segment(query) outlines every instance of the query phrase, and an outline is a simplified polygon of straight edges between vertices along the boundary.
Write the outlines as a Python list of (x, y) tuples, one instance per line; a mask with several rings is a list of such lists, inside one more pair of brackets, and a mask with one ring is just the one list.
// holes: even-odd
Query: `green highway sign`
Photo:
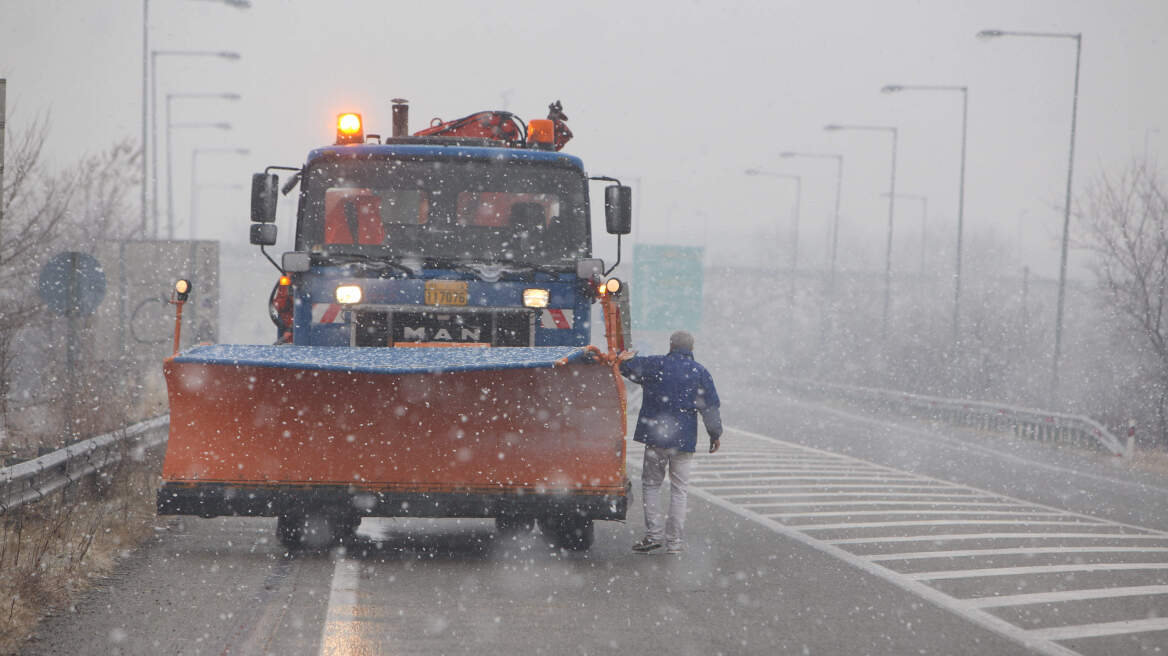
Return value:
[(633, 321), (633, 330), (668, 331), (683, 329), (695, 332), (700, 329), (701, 320), (704, 248), (694, 247), (636, 244), (634, 250), (633, 280), (631, 284)]

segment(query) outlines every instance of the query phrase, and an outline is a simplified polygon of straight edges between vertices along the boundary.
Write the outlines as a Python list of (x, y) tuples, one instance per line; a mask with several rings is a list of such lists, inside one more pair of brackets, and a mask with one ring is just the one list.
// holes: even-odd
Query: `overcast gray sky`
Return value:
[[(1154, 156), (1168, 148), (1166, 76), (1168, 4), (1161, 0), (883, 1), (491, 3), (324, 2), (255, 0), (253, 8), (241, 11), (212, 0), (152, 0), (150, 25), (151, 49), (239, 50), (243, 59), (160, 58), (158, 92), (241, 92), (242, 102), (176, 100), (175, 121), (232, 121), (233, 132), (175, 131), (175, 203), (185, 237), (191, 148), (228, 146), (252, 149), (249, 157), (206, 155), (200, 167), (201, 184), (241, 183), (240, 191), (203, 190), (200, 237), (244, 242), (248, 174), (268, 164), (299, 164), (310, 148), (330, 142), (338, 111), (363, 111), (370, 131), (388, 133), (390, 97), (411, 99), (413, 130), (435, 116), (450, 118), (503, 106), (528, 117), (542, 117), (550, 100), (562, 99), (576, 137), (567, 150), (584, 158), (590, 172), (640, 178), (639, 239), (711, 246), (713, 259), (759, 265), (785, 261), (793, 189), (779, 180), (745, 177), (742, 170), (753, 166), (805, 176), (801, 262), (822, 267), (835, 178), (831, 162), (781, 160), (782, 149), (845, 154), (842, 243), (844, 266), (876, 269), (882, 264), (890, 140), (880, 133), (825, 133), (821, 126), (830, 122), (896, 125), (901, 129), (897, 191), (927, 195), (937, 240), (951, 240), (957, 203), (961, 95), (941, 93), (880, 94), (887, 83), (968, 85), (970, 89), (966, 222), (973, 240), (995, 229), (1006, 248), (1018, 246), (1039, 275), (1055, 277), (1068, 144), (1074, 60), (1074, 41), (1047, 39), (976, 40), (973, 34), (984, 28), (1084, 33), (1075, 189), (1102, 169), (1120, 167), (1147, 147)], [(12, 130), (19, 130), (41, 112), (53, 117), (49, 155), (60, 165), (140, 132), (142, 2), (136, 1), (3, 0), (0, 4), (0, 76), (7, 77)], [(912, 270), (919, 254), (919, 205), (903, 203), (897, 213), (897, 268)], [(611, 241), (599, 235), (595, 241), (610, 258)]]

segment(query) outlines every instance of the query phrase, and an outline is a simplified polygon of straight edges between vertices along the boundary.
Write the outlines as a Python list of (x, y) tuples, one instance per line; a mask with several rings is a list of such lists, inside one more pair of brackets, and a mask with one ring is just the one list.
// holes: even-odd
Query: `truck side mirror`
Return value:
[(252, 175), (251, 206), (251, 221), (259, 223), (270, 223), (275, 222), (277, 202), (277, 196), (279, 188), (278, 181), (278, 176), (274, 174), (257, 173)]
[(277, 238), (277, 226), (273, 223), (252, 223), (250, 229), (250, 242), (252, 245), (267, 246), (272, 246), (276, 244)]
[(605, 212), (607, 233), (621, 235), (629, 234), (631, 230), (632, 191), (630, 187), (622, 185), (613, 185), (605, 187)]

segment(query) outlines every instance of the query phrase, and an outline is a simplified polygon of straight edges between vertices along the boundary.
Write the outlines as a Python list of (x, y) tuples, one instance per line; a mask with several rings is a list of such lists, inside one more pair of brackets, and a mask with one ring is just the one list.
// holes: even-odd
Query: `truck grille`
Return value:
[(354, 312), (353, 341), (354, 346), (390, 346), (397, 343), (423, 342), (470, 343), (488, 343), (494, 346), (532, 346), (534, 314), (526, 311), (502, 311), (448, 312), (440, 310), (410, 311), (358, 310)]

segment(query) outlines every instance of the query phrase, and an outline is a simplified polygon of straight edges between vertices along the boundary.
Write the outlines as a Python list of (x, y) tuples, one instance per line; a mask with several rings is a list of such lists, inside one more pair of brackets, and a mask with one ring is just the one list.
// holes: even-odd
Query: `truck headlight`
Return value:
[(356, 285), (338, 285), (335, 290), (335, 297), (337, 302), (344, 305), (349, 305), (359, 303), (362, 299), (362, 291), (360, 286)]
[(539, 308), (543, 308), (547, 307), (549, 300), (549, 291), (545, 289), (533, 288), (528, 288), (523, 290), (523, 299), (525, 307)]

